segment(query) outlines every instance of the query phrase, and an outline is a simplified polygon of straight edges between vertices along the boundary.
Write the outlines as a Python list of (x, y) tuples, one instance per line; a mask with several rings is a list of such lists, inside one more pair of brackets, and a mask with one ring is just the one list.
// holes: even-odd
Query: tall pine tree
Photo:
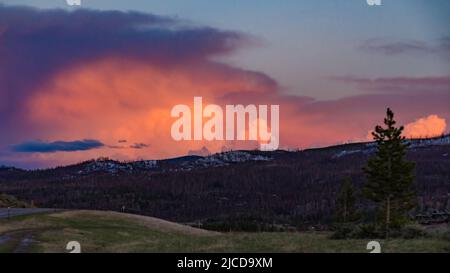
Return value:
[(415, 198), (414, 193), (411, 189), (414, 178), (413, 171), (416, 164), (405, 161), (405, 157), (407, 146), (405, 139), (402, 135), (403, 127), (395, 127), (394, 113), (388, 107), (387, 112), (387, 116), (384, 120), (385, 128), (378, 125), (372, 133), (373, 137), (377, 144), (378, 148), (376, 155), (368, 160), (368, 164), (364, 168), (368, 181), (363, 190), (364, 196), (378, 204), (378, 215), (377, 222), (384, 230), (386, 237), (389, 237), (389, 233), (391, 229), (399, 229), (407, 222), (407, 212), (414, 207)]

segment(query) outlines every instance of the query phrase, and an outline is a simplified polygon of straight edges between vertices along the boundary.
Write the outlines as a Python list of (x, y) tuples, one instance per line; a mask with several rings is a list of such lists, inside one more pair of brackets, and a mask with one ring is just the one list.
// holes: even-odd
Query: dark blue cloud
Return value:
[(130, 148), (135, 149), (142, 149), (147, 148), (150, 146), (144, 143), (136, 143), (132, 145), (130, 145)]
[(377, 78), (373, 79), (369, 78), (363, 78), (351, 76), (345, 76), (343, 77), (335, 77), (331, 79), (343, 82), (356, 85), (360, 90), (369, 91), (372, 93), (389, 93), (394, 94), (403, 93), (407, 94), (418, 93), (428, 94), (433, 93), (440, 93), (450, 95), (450, 76), (428, 77), (393, 77)]
[(448, 56), (450, 49), (450, 36), (445, 36), (440, 38), (440, 39), (433, 43), (423, 41), (415, 40), (401, 40), (393, 41), (390, 39), (384, 39), (378, 38), (366, 40), (360, 47), (364, 51), (387, 55), (389, 56), (409, 53), (422, 54), (437, 54), (443, 56)]
[[(27, 85), (35, 85), (37, 80), (41, 80), (50, 74), (68, 66), (109, 56), (121, 56), (125, 58), (132, 58), (142, 61), (146, 61), (160, 65), (174, 65), (193, 60), (204, 59), (213, 55), (225, 53), (235, 49), (239, 42), (245, 40), (241, 34), (227, 31), (222, 31), (207, 27), (190, 27), (177, 20), (171, 18), (136, 12), (103, 11), (80, 9), (71, 12), (63, 10), (42, 10), (25, 7), (8, 7), (0, 4), (0, 70), (4, 76), (2, 80), (7, 80), (9, 84), (14, 83), (16, 88), (18, 82)], [(9, 77), (19, 72), (23, 78), (19, 82), (17, 76), (9, 81)], [(5, 84), (0, 88), (13, 87)]]
[(44, 142), (42, 141), (30, 141), (15, 145), (11, 149), (16, 152), (29, 153), (50, 153), (63, 151), (65, 152), (84, 151), (103, 147), (104, 145), (103, 143), (97, 140), (89, 140), (85, 139), (87, 140), (67, 141)]
[(369, 52), (373, 52), (388, 55), (394, 55), (413, 52), (416, 53), (429, 53), (434, 51), (432, 46), (422, 41), (411, 40), (395, 41), (388, 40), (384, 39), (371, 39), (366, 41), (361, 45), (361, 49)]

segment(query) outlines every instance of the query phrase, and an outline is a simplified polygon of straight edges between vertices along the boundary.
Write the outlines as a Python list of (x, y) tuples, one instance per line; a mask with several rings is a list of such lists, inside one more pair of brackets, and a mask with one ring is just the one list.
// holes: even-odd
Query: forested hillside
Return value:
[[(336, 195), (343, 179), (350, 177), (358, 189), (367, 181), (361, 169), (375, 149), (371, 143), (341, 145), (327, 148), (291, 152), (284, 151), (268, 152), (246, 151), (232, 152), (205, 157), (190, 157), (161, 161), (145, 161), (124, 163), (103, 159), (53, 169), (29, 171), (11, 168), (0, 168), (0, 192), (10, 194), (41, 207), (111, 210), (123, 211), (157, 217), (173, 221), (190, 223), (216, 229), (261, 229), (326, 227), (334, 211)], [(418, 196), (416, 213), (425, 213), (433, 210), (450, 211), (450, 145), (447, 138), (412, 143), (406, 158), (417, 163), (415, 185)], [(362, 201), (357, 206), (370, 207), (370, 202)]]

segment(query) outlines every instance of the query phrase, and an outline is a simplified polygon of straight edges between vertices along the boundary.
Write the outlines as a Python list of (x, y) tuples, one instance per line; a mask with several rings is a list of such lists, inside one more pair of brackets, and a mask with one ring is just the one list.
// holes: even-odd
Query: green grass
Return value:
[[(305, 233), (293, 232), (265, 233), (220, 233), (208, 232), (150, 218), (129, 216), (116, 213), (104, 212), (68, 212), (15, 217), (9, 220), (4, 219), (0, 220), (0, 252), (13, 252), (19, 250), (23, 252), (66, 252), (65, 247), (69, 241), (79, 241), (83, 252), (309, 252), (367, 252), (366, 247), (369, 240), (332, 240), (328, 238), (329, 233), (309, 232)], [(432, 238), (405, 240), (406, 239), (381, 240), (382, 252), (450, 252), (450, 241), (436, 237)], [(23, 245), (23, 238), (31, 238), (35, 240), (28, 244)], [(2, 243), (2, 236), (8, 236), (10, 239)]]

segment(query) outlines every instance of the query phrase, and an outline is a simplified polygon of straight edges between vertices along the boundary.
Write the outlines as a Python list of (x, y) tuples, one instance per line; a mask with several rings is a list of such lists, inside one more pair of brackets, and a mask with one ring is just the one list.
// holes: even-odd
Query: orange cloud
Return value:
[(405, 136), (412, 138), (428, 137), (437, 136), (445, 133), (446, 125), (446, 120), (436, 115), (430, 115), (419, 119), (413, 122), (406, 125), (404, 132)]
[[(125, 160), (135, 160), (141, 158), (166, 158), (185, 154), (190, 150), (194, 150), (204, 146), (215, 153), (225, 146), (233, 148), (238, 144), (221, 141), (210, 142), (190, 141), (175, 142), (170, 135), (170, 129), (175, 119), (170, 116), (171, 108), (178, 104), (185, 104), (192, 107), (194, 96), (202, 96), (205, 104), (215, 103), (220, 104), (221, 97), (235, 92), (248, 91), (263, 93), (270, 93), (275, 90), (273, 83), (260, 74), (227, 67), (220, 64), (201, 64), (196, 67), (180, 65), (176, 67), (168, 68), (132, 61), (126, 61), (114, 58), (110, 58), (61, 72), (52, 79), (29, 100), (27, 119), (40, 128), (40, 138), (45, 140), (96, 139), (106, 144), (104, 148), (93, 151), (75, 152), (68, 154), (63, 158), (55, 154), (45, 155), (50, 162), (52, 157), (62, 159), (66, 163), (104, 156)], [(113, 149), (107, 144), (114, 144), (121, 139), (125, 139), (131, 143), (145, 143), (149, 146), (141, 149)], [(245, 144), (240, 148), (254, 148)]]

